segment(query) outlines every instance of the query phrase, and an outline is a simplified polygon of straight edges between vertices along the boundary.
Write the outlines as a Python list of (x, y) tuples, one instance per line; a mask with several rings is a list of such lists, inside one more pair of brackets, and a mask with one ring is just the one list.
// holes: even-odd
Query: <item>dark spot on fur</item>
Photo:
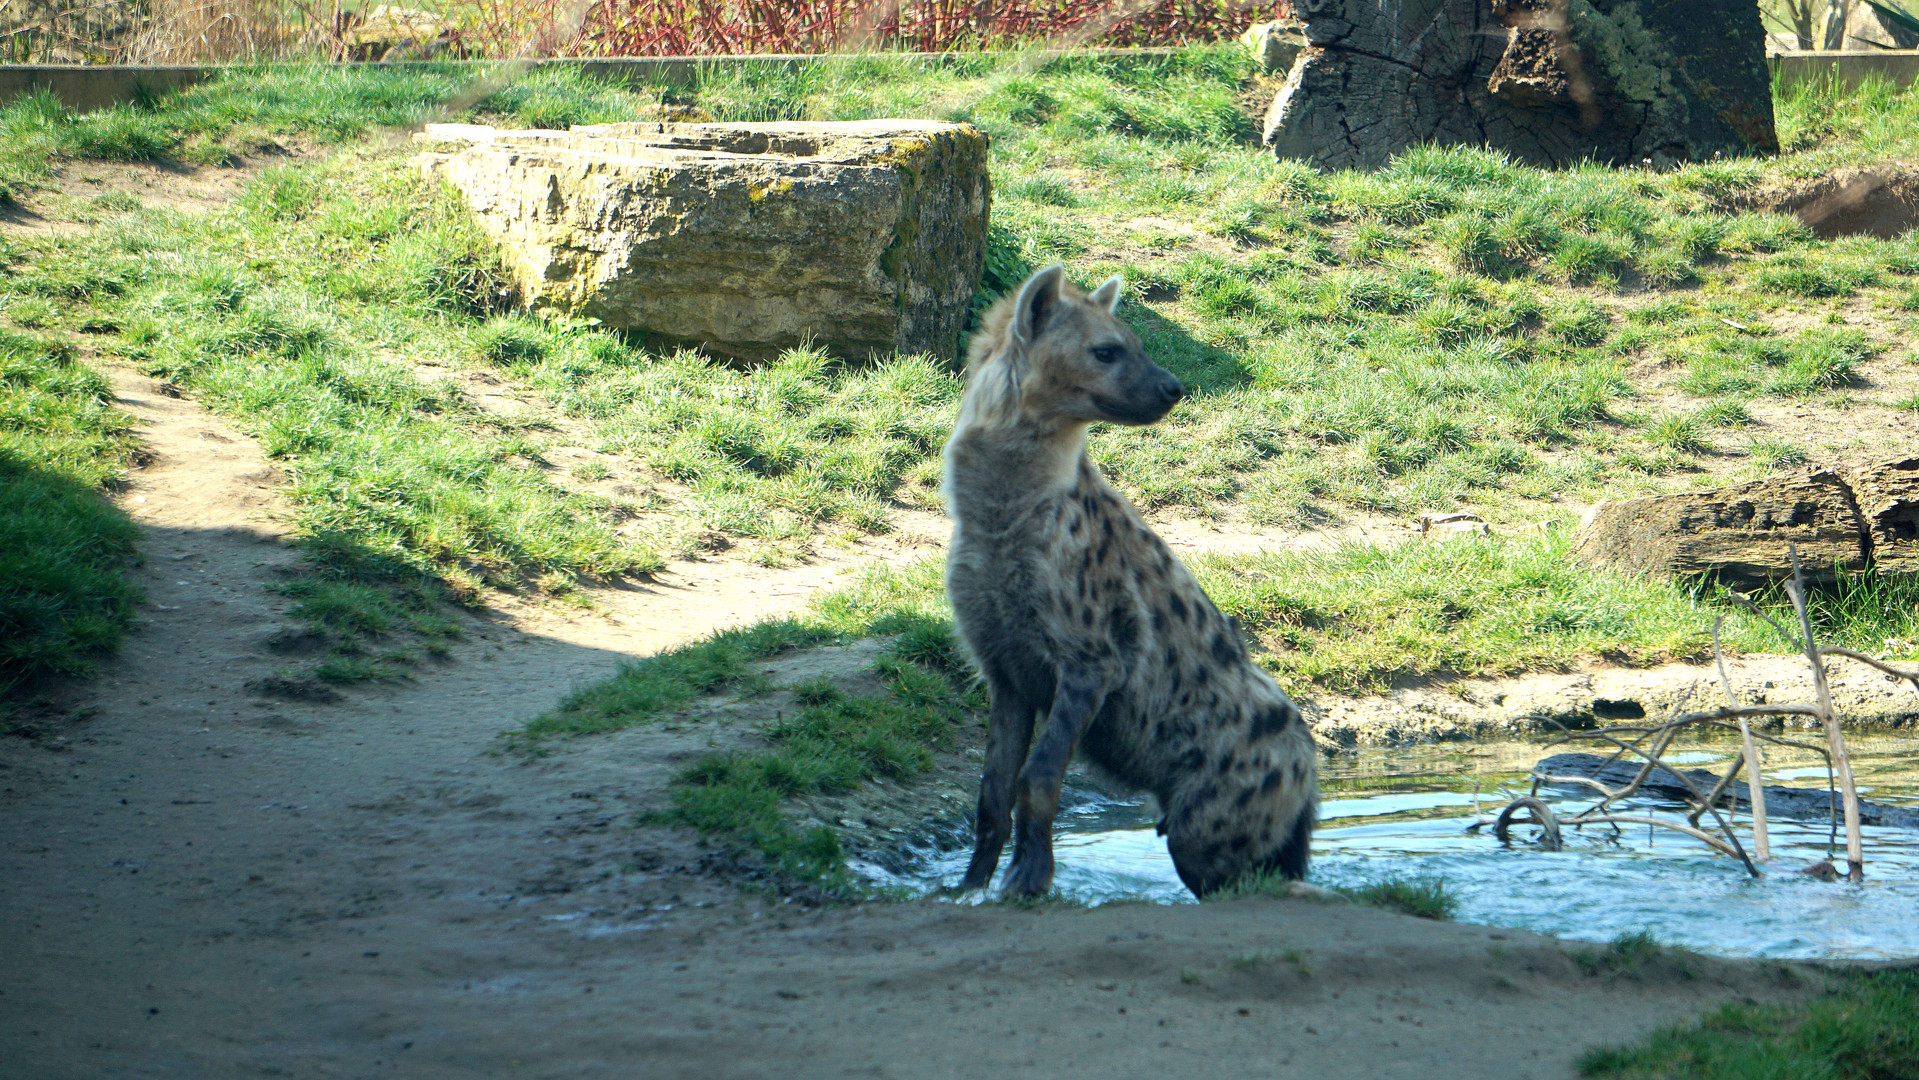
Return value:
[(1155, 609), (1152, 614), (1152, 625), (1156, 634), (1164, 634), (1168, 619), (1167, 612), (1163, 609)]
[(1182, 622), (1186, 621), (1188, 617), (1188, 609), (1183, 600), (1177, 595), (1171, 595), (1168, 600), (1169, 606), (1174, 616)]
[(1266, 738), (1284, 731), (1293, 718), (1292, 710), (1282, 705), (1272, 705), (1255, 713), (1249, 733), (1249, 739), (1256, 740)]
[(1232, 665), (1242, 659), (1237, 642), (1231, 639), (1225, 632), (1215, 634), (1211, 643), (1211, 653), (1215, 661), (1223, 666)]
[(1251, 787), (1242, 789), (1235, 800), (1235, 804), (1238, 809), (1244, 810), (1251, 801), (1255, 794), (1255, 790)]
[(1303, 785), (1307, 779), (1307, 770), (1304, 761), (1294, 761), (1291, 766), (1291, 770), (1295, 783)]
[(1093, 624), (1094, 618), (1092, 609), (1088, 607), (1083, 609), (1081, 619), (1083, 626), (1090, 628)]
[(1083, 517), (1076, 513), (1068, 525), (1069, 534), (1076, 535), (1080, 532), (1083, 522)]
[(1209, 682), (1211, 676), (1210, 669), (1203, 665), (1199, 665), (1194, 672), (1194, 681), (1203, 686)]
[(1283, 771), (1279, 769), (1273, 769), (1265, 776), (1258, 791), (1262, 794), (1268, 794), (1280, 787), (1285, 782)]
[(1109, 630), (1115, 649), (1122, 654), (1130, 654), (1137, 648), (1139, 629), (1137, 620), (1130, 608), (1122, 603), (1115, 603), (1109, 611)]
[(1250, 843), (1249, 839), (1244, 833), (1233, 837), (1229, 846), (1231, 851), (1237, 854), (1243, 853)]
[(1083, 497), (1081, 501), (1083, 510), (1087, 517), (1092, 517), (1097, 516), (1098, 512), (1098, 504), (1092, 496), (1088, 495)]
[(1102, 540), (1097, 550), (1097, 554), (1095, 560), (1099, 565), (1104, 565), (1110, 552), (1111, 547), (1110, 528), (1107, 539)]

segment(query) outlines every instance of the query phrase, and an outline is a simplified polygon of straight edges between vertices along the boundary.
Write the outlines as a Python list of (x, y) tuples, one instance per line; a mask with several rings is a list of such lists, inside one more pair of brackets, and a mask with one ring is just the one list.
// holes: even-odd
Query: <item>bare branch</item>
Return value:
[[(1741, 756), (1727, 776), (1724, 784), (1714, 792), (1715, 799), (1724, 785), (1730, 785), (1742, 762), (1747, 765), (1748, 792), (1754, 841), (1754, 855), (1762, 862), (1770, 860), (1769, 840), (1761, 761), (1754, 745), (1751, 730), (1746, 718), (1740, 716), (1737, 725), (1741, 738)], [(1726, 668), (1720, 636), (1724, 615), (1720, 614), (1715, 620), (1712, 633), (1715, 659), (1729, 708), (1738, 708), (1739, 703)]]
[(1841, 656), (1864, 663), (1898, 679), (1911, 682), (1916, 690), (1919, 690), (1919, 669), (1906, 669), (1898, 668), (1865, 654), (1849, 649), (1833, 646), (1819, 648), (1819, 656)]
[(1734, 849), (1724, 841), (1704, 831), (1673, 820), (1641, 815), (1606, 814), (1602, 815), (1584, 815), (1565, 819), (1565, 824), (1579, 825), (1603, 823), (1622, 824), (1643, 824), (1672, 829), (1697, 839), (1725, 855), (1743, 858), (1743, 853)]
[(1843, 736), (1833, 708), (1825, 665), (1813, 636), (1805, 590), (1803, 571), (1795, 544), (1788, 544), (1793, 566), (1793, 577), (1785, 586), (1800, 621), (1804, 651), (1812, 670), (1818, 705), (1832, 752), (1831, 766), (1843, 800), (1847, 839), (1848, 878), (1855, 884), (1863, 882), (1863, 852), (1857, 793)]
[(1548, 850), (1557, 851), (1562, 848), (1559, 824), (1549, 806), (1541, 800), (1531, 797), (1523, 797), (1514, 800), (1500, 812), (1494, 824), (1495, 837), (1502, 842), (1509, 841), (1510, 826), (1515, 820), (1515, 813), (1522, 810), (1530, 812), (1532, 816), (1531, 821), (1542, 829), (1542, 843)]

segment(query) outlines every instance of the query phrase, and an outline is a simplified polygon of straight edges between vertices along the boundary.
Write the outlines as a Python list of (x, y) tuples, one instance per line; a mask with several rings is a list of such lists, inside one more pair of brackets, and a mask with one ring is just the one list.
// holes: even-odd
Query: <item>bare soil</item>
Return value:
[[(352, 689), (332, 703), (267, 697), (248, 689), (283, 674), (298, 637), (271, 585), (299, 559), (286, 543), (281, 478), (248, 437), (151, 379), (116, 370), (121, 406), (137, 418), (146, 455), (117, 499), (148, 533), (137, 577), (150, 600), (127, 647), (97, 675), (31, 702), (22, 737), (0, 741), (0, 1077), (971, 1076), (1012, 1068), (1059, 1076), (1164, 1075), (1379, 1077), (1566, 1077), (1583, 1047), (1621, 1041), (1726, 1000), (1781, 1000), (1818, 991), (1826, 976), (1810, 968), (1664, 956), (1626, 974), (1588, 974), (1583, 945), (1306, 900), (1069, 909), (894, 902), (818, 908), (752, 891), (755, 866), (672, 830), (634, 825), (637, 811), (660, 805), (671, 773), (707, 749), (752, 739), (750, 718), (783, 699), (711, 700), (679, 722), (577, 741), (541, 759), (502, 753), (498, 736), (621, 663), (728, 625), (801, 610), (812, 594), (871, 558), (914, 559), (937, 543), (936, 521), (777, 570), (719, 557), (676, 563), (656, 581), (596, 591), (588, 611), (504, 599), (470, 618), (448, 657), (403, 682)], [(971, 770), (964, 744), (914, 791), (878, 790), (863, 806), (814, 806), (823, 815), (950, 804)], [(859, 679), (872, 650), (855, 646), (767, 664), (775, 685), (820, 673)], [(1274, 536), (1169, 520), (1174, 542), (1193, 549), (1276, 543)], [(900, 821), (874, 811), (865, 843), (884, 843)]]

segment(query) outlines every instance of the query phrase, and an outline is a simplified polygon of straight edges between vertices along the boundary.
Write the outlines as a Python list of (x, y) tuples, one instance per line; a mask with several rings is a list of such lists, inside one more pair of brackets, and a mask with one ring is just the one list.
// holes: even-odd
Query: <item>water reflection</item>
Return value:
[[(1791, 872), (1827, 856), (1830, 827), (1826, 821), (1773, 821), (1773, 862), (1764, 878), (1751, 880), (1739, 864), (1674, 831), (1604, 826), (1566, 832), (1564, 851), (1549, 854), (1527, 844), (1501, 845), (1487, 831), (1469, 832), (1476, 799), (1488, 812), (1532, 788), (1526, 771), (1542, 752), (1536, 744), (1513, 742), (1363, 751), (1334, 758), (1322, 770), (1321, 826), (1314, 836), (1313, 881), (1329, 885), (1359, 885), (1389, 876), (1443, 876), (1459, 900), (1459, 921), (1522, 928), (1578, 940), (1606, 941), (1626, 932), (1649, 931), (1660, 940), (1726, 956), (1901, 958), (1919, 956), (1919, 832), (1870, 827), (1865, 830), (1868, 880), (1861, 888)], [(1191, 903), (1153, 826), (1158, 811), (1146, 801), (1090, 795), (1061, 814), (1056, 885), (1062, 893), (1088, 904), (1126, 899), (1168, 903)], [(1919, 804), (1919, 738), (1877, 735), (1850, 741), (1859, 780), (1881, 802)], [(968, 852), (928, 853), (891, 873), (869, 866), (861, 869), (886, 883), (924, 889), (958, 880)], [(1767, 749), (1767, 782), (1808, 787), (1822, 785), (1827, 772), (1818, 759)], [(1711, 768), (1730, 761), (1737, 746), (1718, 741), (1689, 743), (1665, 757), (1674, 764)], [(1540, 792), (1563, 815), (1590, 805), (1592, 796), (1565, 788)], [(1647, 798), (1627, 806), (1627, 812), (1673, 814), (1678, 805)], [(1750, 833), (1743, 817), (1736, 823), (1742, 842)]]

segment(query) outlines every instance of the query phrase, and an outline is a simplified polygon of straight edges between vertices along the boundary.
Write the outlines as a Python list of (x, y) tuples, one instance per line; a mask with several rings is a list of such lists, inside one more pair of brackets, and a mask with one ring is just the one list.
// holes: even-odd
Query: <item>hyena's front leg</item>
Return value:
[(958, 888), (965, 890), (985, 888), (997, 867), (1006, 840), (1011, 836), (1013, 785), (1029, 749), (1036, 713), (1046, 704), (1027, 695), (1009, 678), (988, 674), (991, 713), (977, 810), (975, 851)]
[(1047, 720), (1036, 735), (1032, 751), (1017, 780), (1018, 816), (1014, 858), (1001, 889), (1004, 896), (1038, 896), (1050, 889), (1053, 873), (1052, 830), (1065, 770), (1080, 737), (1105, 703), (1106, 689), (1103, 674), (1091, 669), (1062, 670)]

